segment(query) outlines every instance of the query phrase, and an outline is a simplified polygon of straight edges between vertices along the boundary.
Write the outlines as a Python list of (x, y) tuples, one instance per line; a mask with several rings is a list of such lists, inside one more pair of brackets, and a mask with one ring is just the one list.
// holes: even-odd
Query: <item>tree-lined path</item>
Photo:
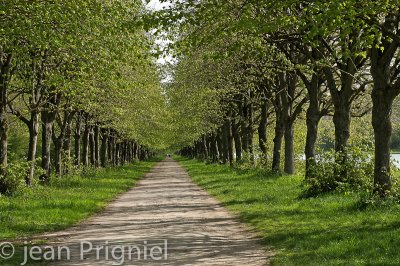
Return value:
[[(147, 240), (149, 245), (154, 244), (162, 245), (164, 239), (168, 241), (168, 259), (157, 262), (150, 260), (146, 262), (151, 265), (268, 265), (268, 254), (258, 243), (258, 239), (238, 222), (234, 216), (229, 213), (202, 189), (193, 183), (183, 169), (173, 159), (166, 159), (158, 164), (135, 188), (117, 198), (104, 212), (91, 218), (82, 224), (63, 232), (48, 235), (49, 239), (71, 247), (72, 261), (58, 262), (55, 265), (110, 265), (116, 261), (106, 261), (103, 255), (103, 260), (97, 261), (95, 252), (88, 256), (86, 260), (81, 262), (77, 249), (81, 240), (93, 241), (93, 245), (104, 245), (105, 241), (110, 241), (110, 249), (115, 245), (143, 244)], [(138, 265), (137, 261), (126, 261), (125, 265)]]

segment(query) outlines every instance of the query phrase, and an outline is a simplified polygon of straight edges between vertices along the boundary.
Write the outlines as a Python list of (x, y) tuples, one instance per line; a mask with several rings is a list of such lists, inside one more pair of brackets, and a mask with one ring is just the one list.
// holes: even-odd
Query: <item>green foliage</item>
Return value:
[(33, 181), (34, 185), (38, 183), (40, 175), (45, 174), (43, 170), (37, 166), (41, 159), (42, 158), (37, 158), (35, 161), (31, 162), (22, 161), (14, 160), (10, 163), (7, 166), (3, 171), (4, 174), (0, 175), (0, 194), (10, 196), (23, 188), (24, 183), (24, 179), (29, 169), (32, 164), (38, 169), (35, 173), (35, 178)]
[(25, 162), (12, 162), (6, 168), (2, 170), (3, 174), (0, 175), (0, 194), (7, 195), (11, 195), (17, 191), (23, 184), (24, 182), (24, 178), (29, 168), (29, 163)]
[(332, 150), (320, 153), (318, 156), (316, 164), (311, 166), (310, 171), (310, 177), (305, 180), (306, 186), (302, 196), (307, 197), (314, 197), (321, 194), (337, 190), (348, 193), (348, 192), (361, 191), (371, 191), (373, 184), (374, 163), (371, 157), (372, 152), (369, 147), (362, 148), (353, 146), (348, 148), (344, 153), (339, 153)]

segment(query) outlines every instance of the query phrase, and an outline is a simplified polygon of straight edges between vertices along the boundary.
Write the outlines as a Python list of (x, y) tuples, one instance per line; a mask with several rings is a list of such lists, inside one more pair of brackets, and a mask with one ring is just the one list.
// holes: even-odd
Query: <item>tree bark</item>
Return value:
[(240, 124), (235, 121), (232, 121), (232, 133), (234, 141), (236, 157), (236, 161), (238, 162), (242, 161), (242, 144), (240, 134)]
[(305, 150), (306, 168), (306, 178), (311, 178), (312, 176), (311, 170), (316, 163), (315, 156), (316, 156), (315, 152), (318, 135), (318, 126), (321, 118), (320, 103), (320, 82), (319, 78), (317, 74), (313, 74), (310, 84), (306, 87), (308, 92), (309, 100), (309, 105), (306, 114), (306, 120), (307, 130)]
[(42, 157), (41, 166), (45, 172), (46, 174), (46, 178), (50, 178), (51, 172), (51, 148), (52, 134), (54, 122), (56, 117), (56, 113), (54, 112), (47, 111), (43, 111), (41, 115), (42, 125)]
[(372, 94), (373, 105), (372, 116), (372, 124), (374, 129), (375, 149), (375, 158), (374, 177), (375, 191), (384, 196), (391, 190), (390, 161), (390, 143), (392, 131), (392, 125), (390, 117), (392, 108), (393, 98), (386, 95), (379, 90), (374, 90)]
[[(378, 48), (371, 49), (371, 72), (374, 84), (373, 90), (371, 95), (373, 104), (372, 115), (372, 123), (374, 130), (375, 148), (374, 187), (375, 192), (384, 197), (392, 190), (391, 178), (390, 155), (390, 143), (392, 131), (391, 113), (394, 99), (400, 94), (400, 77), (391, 75), (396, 72), (392, 71), (392, 63), (398, 49), (399, 44), (395, 42), (387, 42), (384, 40), (382, 45), (386, 48), (382, 51)], [(390, 19), (387, 23), (391, 23)]]
[(81, 113), (78, 113), (76, 116), (76, 121), (74, 139), (74, 145), (75, 159), (74, 161), (75, 165), (79, 167), (81, 163), (81, 133), (82, 121), (82, 117)]
[(90, 163), (92, 166), (96, 166), (96, 158), (95, 143), (95, 139), (93, 127), (90, 127), (89, 141), (90, 157)]
[(232, 128), (231, 124), (231, 120), (229, 117), (226, 121), (225, 128), (226, 134), (227, 139), (228, 159), (230, 165), (233, 166), (234, 159), (233, 150), (233, 137), (231, 129)]
[(94, 128), (94, 140), (95, 148), (94, 146), (95, 152), (95, 166), (98, 167), (99, 167), (100, 159), (100, 130), (98, 126), (96, 125)]
[(266, 99), (264, 99), (261, 106), (261, 115), (259, 124), (258, 129), (259, 145), (260, 151), (261, 149), (263, 159), (266, 160), (267, 156), (267, 134), (268, 114), (268, 103)]
[(291, 175), (295, 173), (295, 164), (294, 143), (294, 127), (293, 123), (286, 123), (285, 128), (284, 138), (285, 140), (285, 157), (284, 172)]
[(293, 72), (288, 72), (286, 76), (286, 80), (287, 92), (282, 94), (282, 101), (284, 125), (285, 154), (284, 172), (291, 175), (295, 173), (295, 162), (294, 139), (294, 124), (296, 120), (298, 115), (301, 113), (302, 107), (307, 101), (307, 98), (305, 97), (299, 102), (295, 106), (296, 91), (298, 84), (298, 78)]
[(279, 113), (281, 112), (279, 111), (276, 116), (275, 130), (275, 134), (273, 142), (274, 142), (273, 152), (272, 171), (278, 174), (281, 170), (281, 154), (282, 142), (285, 128), (284, 127), (284, 122), (282, 117)]
[(1, 51), (0, 54), (0, 173), (4, 175), (4, 170), (8, 165), (8, 115), (7, 111), (8, 95), (8, 89), (9, 83), (11, 79), (13, 70), (11, 70), (12, 66), (13, 58), (12, 54), (6, 54)]
[(63, 174), (68, 174), (70, 170), (71, 156), (71, 129), (72, 117), (68, 119), (65, 130), (65, 133), (62, 145), (62, 152), (64, 156), (64, 158), (62, 162), (63, 164)]
[(109, 146), (108, 142), (109, 138), (109, 134), (108, 129), (106, 129), (102, 128), (101, 131), (102, 135), (101, 150), (101, 165), (104, 169), (107, 165), (108, 151), (108, 146)]
[(7, 155), (8, 149), (8, 116), (7, 111), (5, 106), (1, 106), (3, 107), (0, 107), (0, 174), (4, 174), (4, 170), (8, 165), (8, 153)]
[(89, 148), (90, 130), (90, 126), (86, 124), (85, 126), (83, 138), (83, 149), (82, 154), (83, 164), (85, 167), (89, 166)]
[(36, 158), (37, 146), (39, 127), (39, 113), (35, 111), (34, 111), (32, 112), (31, 113), (31, 118), (29, 126), (29, 145), (28, 149), (27, 160), (30, 165), (30, 167), (27, 176), (26, 175), (25, 181), (28, 186), (32, 185), (32, 181), (34, 176), (35, 170), (35, 162)]
[(60, 177), (61, 177), (62, 173), (62, 139), (56, 137), (54, 132), (53, 134), (53, 141), (55, 149), (55, 171), (57, 176)]
[[(248, 108), (248, 121), (249, 119), (247, 131), (248, 137), (248, 149), (250, 161), (251, 164), (253, 165), (255, 161), (254, 152), (254, 147), (253, 140), (254, 134), (253, 129), (254, 121), (253, 104), (251, 103), (249, 103)], [(250, 91), (250, 97), (252, 97), (252, 93)]]

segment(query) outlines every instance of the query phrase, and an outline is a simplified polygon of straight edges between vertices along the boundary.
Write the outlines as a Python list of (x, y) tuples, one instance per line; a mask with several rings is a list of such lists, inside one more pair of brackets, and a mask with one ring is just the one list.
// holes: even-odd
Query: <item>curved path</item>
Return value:
[[(105, 211), (70, 229), (62, 232), (47, 235), (56, 245), (66, 246), (70, 249), (71, 259), (67, 260), (54, 262), (54, 265), (111, 265), (119, 263), (125, 265), (267, 265), (269, 255), (258, 242), (257, 238), (238, 222), (236, 218), (222, 207), (200, 187), (194, 184), (184, 170), (172, 159), (167, 159), (160, 163), (138, 183), (136, 187), (123, 194), (107, 207)], [(156, 247), (153, 251), (153, 259), (162, 259), (157, 261), (151, 259), (150, 252), (152, 247)], [(67, 257), (67, 251), (60, 250), (62, 257)], [(93, 248), (90, 252), (90, 245), (82, 240), (92, 242)], [(108, 248), (108, 260), (105, 252)], [(147, 259), (144, 259), (145, 248)], [(94, 248), (99, 245), (98, 251)]]

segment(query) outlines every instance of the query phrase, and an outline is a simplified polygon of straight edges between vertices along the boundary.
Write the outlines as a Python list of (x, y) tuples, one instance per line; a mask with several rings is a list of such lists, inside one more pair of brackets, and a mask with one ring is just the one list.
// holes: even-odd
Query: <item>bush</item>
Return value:
[(304, 197), (314, 197), (320, 194), (336, 190), (347, 192), (353, 191), (368, 190), (372, 188), (373, 184), (373, 178), (374, 164), (371, 150), (367, 147), (362, 148), (356, 147), (352, 147), (347, 149), (344, 153), (338, 153), (333, 150), (323, 153), (317, 158), (317, 162), (310, 170), (310, 178), (306, 180), (306, 187), (302, 195)]
[(2, 170), (3, 174), (0, 174), (0, 194), (6, 195), (10, 195), (16, 192), (20, 186), (24, 184), (24, 178), (26, 175), (29, 168), (29, 164), (25, 162), (13, 162), (8, 165), (5, 169)]

